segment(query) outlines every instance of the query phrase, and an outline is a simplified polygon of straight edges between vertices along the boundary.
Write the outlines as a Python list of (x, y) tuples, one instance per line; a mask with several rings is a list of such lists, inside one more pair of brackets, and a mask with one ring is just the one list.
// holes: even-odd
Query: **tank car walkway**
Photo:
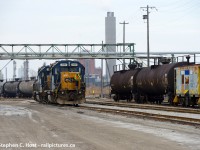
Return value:
[(14, 146), (14, 148), (8, 148), (13, 149), (49, 149), (48, 146), (52, 146), (50, 149), (65, 149), (67, 148), (62, 146), (70, 146), (72, 147), (67, 149), (80, 150), (86, 150), (90, 149), (95, 150), (122, 150), (120, 149), (129, 150), (135, 149), (140, 150), (166, 150), (170, 149), (183, 150), (189, 149), (194, 150), (200, 149), (200, 143), (199, 139), (200, 135), (199, 129), (191, 126), (159, 122), (135, 118), (130, 118), (122, 116), (108, 114), (87, 110), (82, 110), (78, 108), (70, 106), (48, 105), (39, 104), (32, 100), (0, 100), (0, 101), (0, 149), (6, 149), (2, 146)]

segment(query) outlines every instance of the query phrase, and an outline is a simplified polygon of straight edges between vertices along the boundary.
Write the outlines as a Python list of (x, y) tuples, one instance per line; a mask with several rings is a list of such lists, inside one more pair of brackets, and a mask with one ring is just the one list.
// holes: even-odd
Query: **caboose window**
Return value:
[(188, 76), (186, 77), (185, 78), (185, 84), (189, 84), (189, 76)]
[(182, 75), (182, 84), (184, 84), (184, 75)]

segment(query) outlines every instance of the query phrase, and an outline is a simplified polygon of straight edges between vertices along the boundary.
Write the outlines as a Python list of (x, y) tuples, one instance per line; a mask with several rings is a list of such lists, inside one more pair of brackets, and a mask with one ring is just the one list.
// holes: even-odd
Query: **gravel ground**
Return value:
[[(5, 149), (3, 146), (6, 144), (16, 144), (14, 148), (10, 147), (6, 149), (57, 149), (56, 143), (58, 147), (62, 144), (68, 144), (73, 147), (66, 149), (86, 150), (122, 150), (120, 149), (130, 150), (134, 149), (139, 150), (166, 150), (170, 149), (177, 150), (200, 150), (200, 143), (199, 139), (200, 135), (199, 129), (191, 126), (167, 123), (160, 122), (114, 115), (87, 110), (82, 110), (80, 107), (48, 105), (39, 104), (31, 100), (25, 101), (0, 101), (0, 149)], [(53, 143), (52, 148), (44, 148), (45, 144), (48, 146)], [(25, 146), (16, 148), (17, 144), (23, 146)], [(67, 148), (60, 148), (65, 149)]]

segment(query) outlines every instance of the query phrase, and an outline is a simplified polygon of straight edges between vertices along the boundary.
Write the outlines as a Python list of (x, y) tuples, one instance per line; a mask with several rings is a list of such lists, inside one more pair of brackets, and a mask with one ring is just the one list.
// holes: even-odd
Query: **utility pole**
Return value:
[[(101, 98), (103, 98), (103, 85), (104, 81), (103, 76), (103, 68), (104, 70), (103, 65), (103, 59), (101, 59)], [(104, 52), (103, 40), (102, 43), (102, 52)]]
[(8, 79), (7, 78), (7, 66), (6, 69), (6, 83)]
[(147, 14), (145, 15), (143, 15), (143, 19), (147, 19), (147, 65), (149, 68), (150, 64), (149, 58), (150, 56), (149, 55), (150, 51), (149, 53), (150, 49), (149, 42), (149, 12), (150, 14), (149, 9), (156, 9), (157, 11), (156, 7), (149, 7), (147, 4), (147, 7), (141, 7), (139, 8), (144, 9), (142, 10), (147, 12)]
[[(123, 52), (125, 52), (125, 25), (130, 23), (127, 22), (127, 24), (125, 21), (119, 24), (123, 24)], [(123, 70), (125, 70), (125, 59), (123, 59)]]

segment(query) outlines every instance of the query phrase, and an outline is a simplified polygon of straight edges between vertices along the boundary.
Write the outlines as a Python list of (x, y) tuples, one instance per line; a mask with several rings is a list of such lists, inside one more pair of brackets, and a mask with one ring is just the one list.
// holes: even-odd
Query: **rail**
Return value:
[(167, 106), (164, 106), (150, 105), (141, 104), (127, 103), (110, 102), (106, 102), (98, 101), (87, 100), (86, 103), (89, 104), (95, 104), (99, 105), (112, 106), (123, 107), (132, 108), (147, 109), (158, 110), (167, 111), (174, 112), (187, 113), (200, 114), (200, 109), (184, 108), (169, 106), (171, 107)]
[(181, 124), (185, 125), (189, 125), (194, 126), (199, 128), (200, 126), (200, 119), (191, 118), (185, 117), (173, 116), (167, 115), (155, 114), (144, 112), (133, 111), (127, 110), (123, 110), (108, 108), (96, 107), (88, 106), (84, 106), (82, 105), (78, 108), (81, 109), (90, 110), (104, 113), (108, 113), (120, 115), (131, 116), (142, 118), (153, 119), (153, 120), (169, 122)]

